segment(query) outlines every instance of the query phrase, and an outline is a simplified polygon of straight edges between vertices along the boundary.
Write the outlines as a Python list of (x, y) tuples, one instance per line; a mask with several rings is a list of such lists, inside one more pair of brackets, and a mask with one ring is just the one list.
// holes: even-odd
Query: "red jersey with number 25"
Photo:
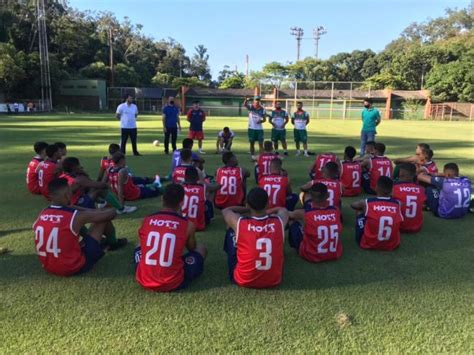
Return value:
[(220, 189), (216, 192), (215, 199), (215, 205), (220, 208), (225, 208), (233, 206), (239, 206), (243, 204), (244, 198), (244, 194), (243, 177), (242, 168), (238, 167), (223, 167), (217, 169), (216, 178), (216, 182), (221, 185)]
[(52, 205), (44, 209), (38, 217), (33, 226), (35, 237), (36, 252), (43, 267), (47, 272), (61, 276), (67, 276), (75, 274), (80, 271), (86, 261), (81, 249), (78, 234), (72, 230), (73, 221), (76, 215), (77, 210), (70, 208)]
[(187, 233), (188, 227), (188, 223), (187, 219), (173, 212), (159, 212), (145, 218), (139, 231), (139, 236), (141, 248), (141, 258), (136, 271), (136, 281), (143, 287), (155, 291), (171, 291), (179, 287), (184, 280), (184, 262), (182, 257), (188, 238)]
[(362, 190), (361, 180), (362, 178), (362, 170), (360, 162), (350, 161), (343, 161), (341, 164), (341, 175), (340, 179), (342, 184), (344, 188), (343, 196), (356, 196), (361, 194)]
[(236, 235), (237, 259), (237, 264), (234, 271), (234, 280), (239, 286), (253, 288), (265, 288), (277, 286), (281, 283), (283, 270), (284, 258), (284, 227), (280, 218), (276, 216), (266, 216), (262, 217), (242, 217), (238, 220)]
[(320, 179), (313, 180), (313, 185), (317, 183), (321, 183), (327, 186), (329, 196), (328, 198), (329, 206), (340, 208), (342, 206), (341, 202), (342, 194), (342, 185), (340, 181), (339, 180), (322, 178)]
[(267, 175), (259, 177), (259, 187), (263, 188), (266, 191), (269, 198), (268, 201), (268, 208), (279, 207), (286, 207), (286, 200), (289, 181), (288, 176), (279, 175), (275, 175)]
[(322, 174), (322, 170), (324, 167), (328, 162), (335, 162), (337, 161), (337, 157), (335, 154), (331, 153), (322, 153), (317, 155), (314, 165), (313, 170), (313, 175), (314, 173), (313, 179), (319, 179), (323, 177)]
[(392, 250), (398, 247), (400, 243), (400, 225), (403, 220), (399, 201), (389, 198), (371, 198), (366, 200), (366, 219), (362, 238), (360, 244), (361, 248), (368, 249)]
[(370, 185), (371, 189), (375, 191), (378, 179), (382, 176), (386, 176), (387, 177), (392, 178), (393, 174), (393, 169), (391, 160), (384, 156), (376, 156), (370, 159), (371, 163), (370, 174)]
[(263, 153), (259, 155), (259, 156), (257, 164), (258, 170), (258, 175), (259, 179), (262, 176), (270, 174), (270, 167), (271, 161), (278, 157), (278, 155), (274, 153)]
[(39, 165), (43, 160), (43, 159), (35, 157), (29, 162), (26, 174), (26, 182), (28, 190), (33, 194), (41, 194), (40, 186), (38, 184), (38, 176), (37, 169)]
[(403, 232), (412, 233), (417, 233), (422, 229), (423, 223), (423, 206), (426, 200), (425, 189), (418, 184), (407, 182), (395, 182), (393, 189), (393, 198), (400, 201), (402, 214), (404, 219), (399, 229)]
[(204, 185), (200, 184), (183, 184), (183, 186), (185, 193), (184, 199), (182, 205), (182, 213), (188, 220), (194, 224), (197, 231), (201, 231), (205, 229), (206, 226), (205, 221), (205, 213), (206, 189)]

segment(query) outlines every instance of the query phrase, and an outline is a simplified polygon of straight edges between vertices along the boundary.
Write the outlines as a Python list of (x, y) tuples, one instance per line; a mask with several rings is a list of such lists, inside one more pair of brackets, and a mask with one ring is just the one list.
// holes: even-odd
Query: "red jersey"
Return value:
[[(81, 188), (78, 188), (73, 194), (71, 200), (71, 204), (73, 205), (77, 204), (83, 192)], [(76, 182), (74, 177), (68, 174), (64, 173), (62, 173), (59, 177), (67, 180), (68, 184), (70, 187), (74, 185), (75, 183)]]
[(43, 160), (42, 158), (34, 157), (30, 162), (27, 169), (26, 174), (26, 182), (28, 190), (33, 194), (41, 194), (41, 190), (39, 185), (38, 182), (38, 174), (37, 169), (40, 164)]
[(260, 154), (258, 159), (257, 166), (258, 177), (259, 177), (270, 174), (270, 167), (271, 161), (278, 157), (278, 155), (274, 153), (264, 153)]
[[(133, 180), (129, 174), (127, 174), (127, 179), (125, 183), (122, 188), (123, 194), (125, 200), (130, 201), (138, 200), (141, 196), (141, 192), (140, 187), (134, 184)], [(114, 193), (118, 196), (119, 176), (120, 171), (124, 168), (118, 167), (112, 167), (107, 170), (108, 183)]]
[(362, 248), (367, 249), (392, 250), (398, 247), (400, 243), (400, 225), (403, 220), (403, 217), (401, 213), (400, 203), (396, 200), (389, 198), (379, 198), (371, 198), (366, 200), (366, 218), (365, 225), (360, 245)]
[(188, 220), (176, 213), (163, 211), (149, 216), (145, 218), (139, 231), (139, 236), (142, 256), (136, 270), (136, 279), (141, 286), (147, 289), (158, 291), (171, 291), (179, 287), (184, 280), (184, 262), (182, 257), (188, 238), (187, 232), (188, 228)]
[(57, 169), (58, 163), (54, 161), (50, 160), (45, 160), (39, 165), (38, 170), (38, 183), (42, 195), (49, 199), (48, 188), (48, 184), (55, 178), (59, 175)]
[(361, 194), (362, 190), (361, 180), (362, 178), (362, 168), (360, 162), (352, 161), (343, 161), (341, 164), (341, 174), (340, 178), (342, 185), (344, 188), (343, 196), (356, 196)]
[(305, 218), (303, 238), (299, 250), (299, 254), (305, 259), (311, 262), (318, 262), (336, 259), (342, 257), (342, 244), (341, 240), (342, 228), (339, 209), (332, 207), (328, 207), (323, 209), (314, 208), (305, 212)]
[(264, 288), (277, 286), (281, 283), (284, 260), (284, 227), (280, 218), (276, 216), (265, 216), (263, 217), (242, 217), (238, 220), (236, 235), (237, 259), (237, 264), (234, 271), (234, 281), (240, 286), (254, 288)]
[(402, 232), (415, 233), (419, 232), (422, 228), (423, 222), (423, 206), (426, 200), (425, 189), (418, 184), (407, 182), (395, 182), (393, 189), (393, 198), (400, 201), (402, 214), (404, 218), (403, 222), (401, 224), (400, 229)]
[(436, 163), (433, 161), (429, 161), (421, 166), (426, 172), (428, 174), (433, 176), (438, 174), (438, 169)]
[(221, 185), (220, 189), (216, 192), (215, 197), (215, 205), (220, 208), (225, 208), (233, 206), (239, 206), (243, 204), (244, 198), (244, 185), (242, 168), (238, 167), (223, 167), (217, 169), (216, 176), (216, 182)]
[(313, 172), (313, 179), (318, 179), (322, 178), (322, 170), (324, 167), (328, 162), (335, 162), (337, 161), (337, 157), (335, 154), (331, 153), (320, 153), (322, 154), (318, 154), (314, 163)]
[(188, 167), (192, 167), (192, 165), (180, 165), (175, 167), (172, 173), (172, 182), (177, 184), (182, 183), (185, 181), (185, 174), (186, 170)]
[(106, 156), (102, 158), (100, 162), (100, 168), (105, 171), (107, 171), (109, 168), (114, 166), (114, 164), (113, 160)]
[(188, 221), (193, 223), (197, 231), (201, 231), (205, 229), (206, 226), (205, 221), (205, 213), (206, 189), (204, 185), (200, 184), (188, 184), (184, 183), (183, 186), (185, 193), (184, 200), (182, 204), (182, 210), (183, 216), (187, 217)]
[(269, 198), (268, 201), (268, 208), (279, 207), (286, 207), (286, 202), (287, 192), (289, 184), (289, 180), (287, 176), (270, 174), (272, 175), (267, 175), (259, 177), (259, 187), (263, 188), (266, 191)]
[(379, 177), (384, 176), (392, 178), (393, 174), (393, 169), (391, 160), (384, 156), (376, 156), (370, 159), (370, 188), (375, 191), (377, 183)]
[(33, 225), (33, 229), (35, 233), (35, 240), (36, 252), (43, 267), (47, 272), (62, 276), (68, 276), (79, 272), (84, 265), (86, 261), (82, 252), (78, 234), (72, 229), (73, 221), (76, 215), (77, 210), (70, 208), (52, 205), (46, 208), (42, 211)]
[(328, 198), (329, 206), (338, 207), (336, 208), (341, 208), (342, 204), (342, 185), (340, 181), (339, 180), (322, 178), (321, 179), (317, 179), (313, 180), (313, 185), (317, 183), (321, 183), (327, 186), (329, 196)]

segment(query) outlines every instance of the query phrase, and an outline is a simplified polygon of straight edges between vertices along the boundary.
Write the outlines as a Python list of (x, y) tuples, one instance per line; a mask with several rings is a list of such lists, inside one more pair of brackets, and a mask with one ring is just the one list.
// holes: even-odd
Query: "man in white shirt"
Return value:
[(133, 103), (133, 99), (132, 95), (127, 95), (126, 101), (118, 106), (116, 112), (116, 118), (120, 120), (121, 130), (121, 150), (125, 155), (126, 151), (126, 144), (129, 136), (132, 143), (132, 148), (134, 156), (141, 156), (137, 149), (137, 132), (136, 119), (138, 115), (138, 110), (137, 106)]
[(255, 96), (253, 104), (249, 103), (250, 99), (246, 98), (244, 102), (244, 107), (248, 108), (249, 116), (248, 131), (248, 135), (250, 146), (250, 152), (253, 158), (255, 158), (255, 142), (258, 142), (260, 153), (263, 150), (264, 132), (262, 124), (266, 122), (266, 118), (267, 114), (264, 107), (261, 104), (261, 100), (260, 96)]
[(217, 150), (216, 149), (216, 154), (231, 151), (232, 142), (234, 137), (234, 132), (229, 129), (229, 127), (224, 127), (223, 130), (218, 133), (216, 146)]

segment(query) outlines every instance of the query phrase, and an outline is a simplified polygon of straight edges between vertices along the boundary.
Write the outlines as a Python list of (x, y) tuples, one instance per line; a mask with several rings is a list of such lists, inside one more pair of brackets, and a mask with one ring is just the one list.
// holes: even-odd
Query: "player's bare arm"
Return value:
[(121, 204), (123, 205), (125, 201), (124, 200), (124, 194), (123, 187), (125, 184), (128, 178), (128, 173), (127, 169), (124, 168), (120, 170), (119, 174), (117, 190), (118, 198)]
[(250, 176), (250, 171), (248, 169), (244, 168), (242, 168), (243, 179), (244, 178), (249, 178)]
[(311, 188), (313, 184), (312, 181), (310, 181), (300, 187), (300, 190), (303, 192), (308, 192)]
[(351, 204), (351, 208), (357, 211), (364, 212), (365, 212), (366, 205), (366, 201), (364, 200), (358, 200), (360, 201), (356, 201), (352, 203)]
[(97, 189), (103, 189), (107, 188), (107, 184), (105, 182), (101, 181), (95, 181), (86, 176), (77, 176), (75, 180), (80, 187), (83, 187)]
[(77, 212), (75, 219), (74, 217), (72, 228), (74, 232), (79, 233), (79, 230), (85, 225), (91, 223), (102, 223), (107, 222), (112, 220), (116, 217), (117, 213), (114, 208), (109, 208), (101, 210), (91, 210), (81, 211)]
[(205, 184), (206, 188), (206, 192), (207, 191), (211, 193), (218, 191), (222, 186), (222, 185), (217, 183), (214, 183), (210, 184)]
[(410, 157), (398, 158), (394, 159), (394, 163), (397, 164), (407, 163), (418, 164), (419, 162), (418, 157), (416, 156), (408, 156)]
[(290, 211), (288, 212), (290, 220), (297, 220), (301, 221), (304, 220), (305, 210), (303, 209), (296, 209), (298, 210)]
[(192, 251), (196, 249), (197, 244), (195, 236), (195, 228), (194, 224), (190, 222), (189, 224), (188, 222), (187, 234), (188, 238), (186, 244), (186, 248), (189, 250), (187, 251)]
[(280, 217), (284, 226), (286, 226), (288, 222), (289, 218), (289, 214), (287, 209), (282, 207), (273, 207), (275, 208), (268, 209), (267, 212), (269, 214), (275, 214)]
[(369, 157), (365, 158), (361, 163), (362, 170), (363, 169), (370, 170), (371, 166), (371, 162)]
[[(227, 226), (235, 230), (237, 229), (237, 225), (238, 221), (241, 216), (241, 214), (234, 211), (237, 207), (229, 207), (223, 210), (222, 209), (222, 213), (225, 223), (226, 221)], [(247, 209), (247, 213), (251, 210)]]
[(431, 179), (432, 177), (424, 172), (418, 174), (417, 178), (419, 182), (422, 182), (427, 184), (431, 184)]

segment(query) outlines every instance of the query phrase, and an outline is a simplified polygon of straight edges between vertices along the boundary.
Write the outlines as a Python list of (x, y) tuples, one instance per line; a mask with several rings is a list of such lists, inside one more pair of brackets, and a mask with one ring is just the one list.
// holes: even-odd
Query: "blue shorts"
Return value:
[(295, 223), (292, 223), (289, 229), (289, 239), (288, 237), (290, 247), (295, 248), (298, 254), (300, 246), (300, 245), (303, 239), (303, 229), (302, 225), (298, 222), (293, 222)]
[(205, 222), (206, 226), (210, 224), (211, 221), (214, 217), (214, 208), (212, 202), (208, 200), (206, 200), (205, 203)]
[[(183, 255), (182, 258), (184, 262), (184, 279), (181, 284), (175, 291), (183, 289), (189, 286), (192, 281), (197, 278), (203, 273), (204, 267), (204, 259), (202, 255), (195, 251), (190, 251)], [(141, 259), (141, 247), (136, 247), (134, 251), (134, 257), (135, 269), (137, 266)]]
[(231, 282), (234, 282), (233, 274), (236, 266), (237, 264), (237, 251), (235, 238), (235, 234), (234, 229), (231, 228), (227, 229), (224, 241), (224, 250), (227, 254), (228, 258), (228, 276)]
[(376, 193), (370, 186), (370, 175), (367, 173), (363, 173), (362, 180), (362, 186), (364, 190), (367, 194), (376, 195)]
[(426, 206), (432, 211), (435, 216), (439, 216), (438, 212), (439, 204), (439, 194), (440, 196), (439, 190), (433, 187), (434, 186), (430, 186), (425, 189), (426, 197), (427, 197), (426, 202)]
[(359, 246), (363, 235), (366, 219), (365, 215), (363, 214), (359, 214), (356, 218), (355, 235), (355, 240)]
[(295, 207), (297, 204), (299, 199), (297, 194), (296, 193), (292, 193), (292, 194), (287, 196), (286, 201), (286, 206), (287, 210), (292, 211), (294, 211)]
[(160, 195), (160, 191), (158, 189), (154, 189), (144, 186), (140, 186), (140, 199), (152, 198), (156, 197)]
[(85, 208), (91, 209), (95, 209), (95, 201), (87, 194), (83, 194), (79, 199), (77, 205), (78, 206)]
[(92, 269), (95, 264), (101, 259), (104, 253), (100, 244), (98, 241), (90, 236), (84, 236), (81, 243), (82, 244), (81, 248), (86, 260), (86, 262), (78, 273), (79, 274), (85, 273)]
[(153, 183), (154, 180), (150, 178), (142, 177), (132, 176), (132, 180), (135, 185), (145, 185)]

